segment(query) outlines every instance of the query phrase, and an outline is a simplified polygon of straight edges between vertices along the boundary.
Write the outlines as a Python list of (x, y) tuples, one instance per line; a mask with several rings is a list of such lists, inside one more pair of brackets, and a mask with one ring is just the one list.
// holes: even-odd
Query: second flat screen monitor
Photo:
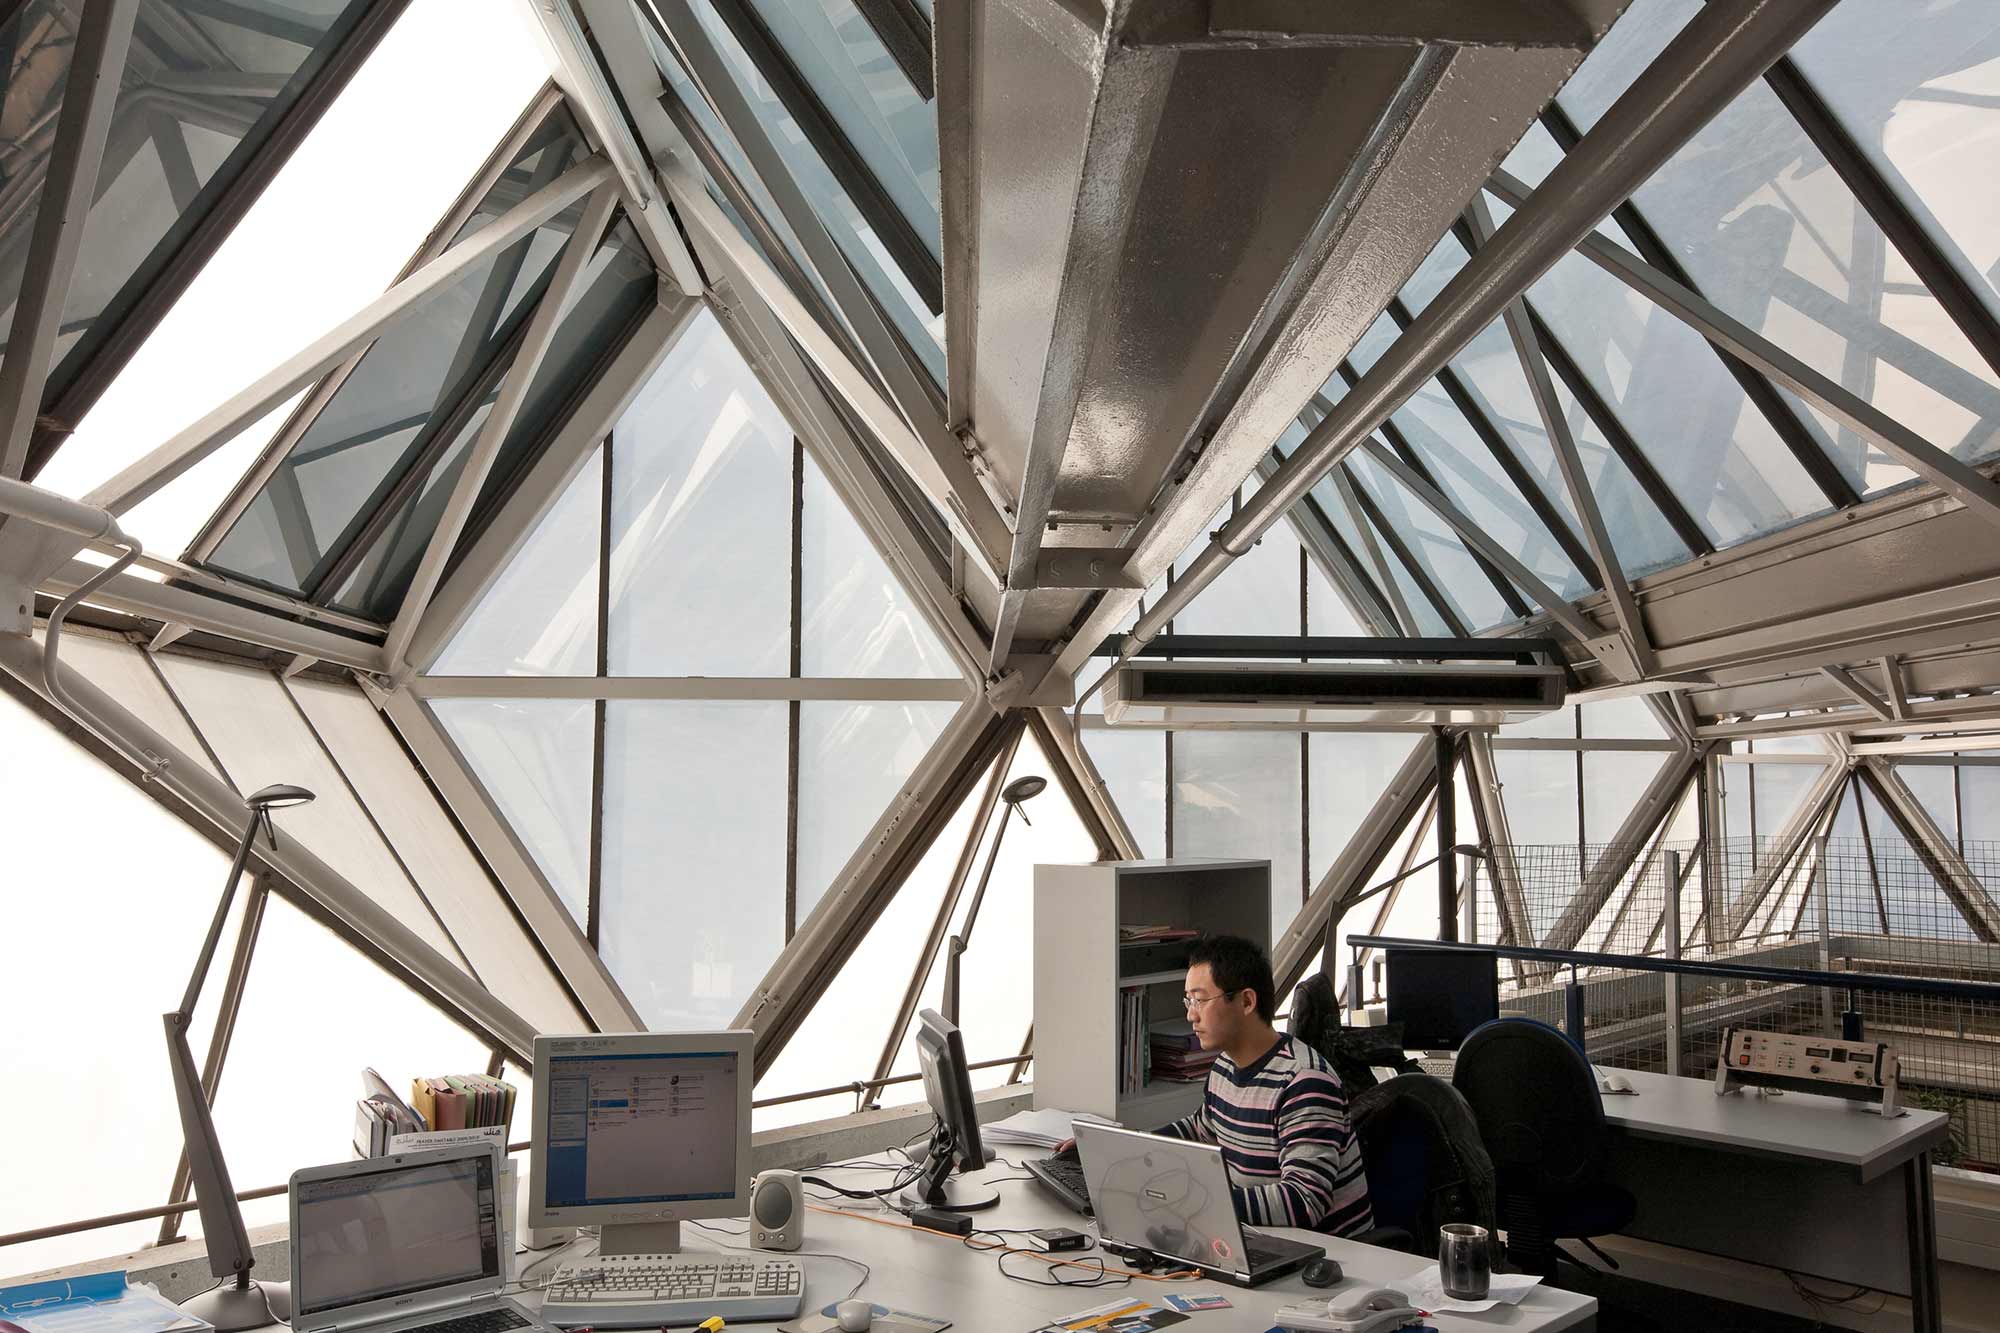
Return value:
[(1405, 1050), (1455, 1051), (1475, 1028), (1498, 1017), (1497, 954), (1486, 952), (1392, 949), (1386, 951), (1387, 1022), (1404, 1026), (1402, 1040)]

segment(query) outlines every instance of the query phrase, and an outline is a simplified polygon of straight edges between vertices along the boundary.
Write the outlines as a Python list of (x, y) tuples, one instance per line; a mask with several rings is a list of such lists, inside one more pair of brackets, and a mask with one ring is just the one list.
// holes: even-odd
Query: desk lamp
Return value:
[(1047, 779), (1030, 774), (1006, 785), (1001, 794), (1006, 806), (974, 896), (959, 930), (949, 939), (944, 991), (945, 1016), (954, 1027), (960, 1024), (960, 961), (967, 948), (1010, 816), (1021, 812), (1024, 823), (1031, 824), (1021, 806), (1027, 800), (1041, 793), (1047, 786)]
[(314, 792), (280, 783), (257, 790), (245, 801), (250, 813), (227, 882), (179, 1008), (164, 1016), (170, 1061), (192, 1182), (200, 1215), (209, 1264), (219, 1286), (181, 1303), (184, 1310), (210, 1322), (219, 1333), (255, 1328), (289, 1316), (291, 1304), (288, 1282), (254, 1282), (250, 1276), (254, 1258), (189, 1042), (191, 1018), (257, 833), (261, 827), (273, 848), (277, 845), (269, 811), (313, 801)]

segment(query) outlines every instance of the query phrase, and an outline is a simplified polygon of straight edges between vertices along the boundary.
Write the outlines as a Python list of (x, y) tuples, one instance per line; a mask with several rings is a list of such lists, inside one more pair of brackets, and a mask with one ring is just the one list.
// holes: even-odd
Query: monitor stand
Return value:
[(605, 1224), (601, 1230), (598, 1251), (599, 1257), (678, 1254), (681, 1250), (681, 1228), (678, 1220), (664, 1222)]
[(956, 1158), (955, 1138), (949, 1130), (941, 1129), (932, 1139), (930, 1159), (926, 1162), (921, 1178), (898, 1195), (898, 1203), (907, 1208), (927, 1207), (955, 1212), (973, 1212), (996, 1206), (1000, 1199), (996, 1188), (952, 1174)]

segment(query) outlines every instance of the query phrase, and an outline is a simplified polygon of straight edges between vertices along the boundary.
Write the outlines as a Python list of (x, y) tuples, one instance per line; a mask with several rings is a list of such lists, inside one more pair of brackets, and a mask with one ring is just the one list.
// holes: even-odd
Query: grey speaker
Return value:
[(797, 1251), (803, 1243), (804, 1197), (799, 1173), (791, 1170), (775, 1169), (761, 1173), (752, 1180), (750, 1205), (751, 1241), (754, 1248), (776, 1251)]

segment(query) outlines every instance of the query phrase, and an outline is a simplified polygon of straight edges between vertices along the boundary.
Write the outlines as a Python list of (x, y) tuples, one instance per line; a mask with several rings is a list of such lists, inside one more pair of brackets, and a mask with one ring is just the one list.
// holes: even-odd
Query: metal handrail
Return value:
[[(198, 1201), (190, 1200), (0, 1235), (0, 1248), (118, 1225), (180, 1215), (198, 1208)], [(862, 1080), (832, 1087), (752, 1101), (753, 1109), (780, 1106), (841, 1094), (861, 1095), (868, 1092), (921, 1079), (922, 1073), (911, 1073), (879, 1079)], [(286, 1194), (290, 1186), (283, 1184), (244, 1190), (235, 1195), (240, 1203)], [(968, 1071), (1018, 1064), (1033, 1058), (1031, 1051), (966, 1065)], [(528, 1140), (507, 1145), (510, 1154), (528, 1150)]]
[(1802, 985), (1815, 985), (1848, 990), (1920, 995), (2000, 1003), (2000, 984), (1909, 978), (1862, 972), (1838, 972), (1668, 958), (1656, 956), (1600, 953), (1498, 944), (1454, 942), (1378, 936), (1350, 936), (1346, 942), (1352, 949), (1395, 949), (1489, 953), (1504, 957), (1565, 965), (1718, 977)]

